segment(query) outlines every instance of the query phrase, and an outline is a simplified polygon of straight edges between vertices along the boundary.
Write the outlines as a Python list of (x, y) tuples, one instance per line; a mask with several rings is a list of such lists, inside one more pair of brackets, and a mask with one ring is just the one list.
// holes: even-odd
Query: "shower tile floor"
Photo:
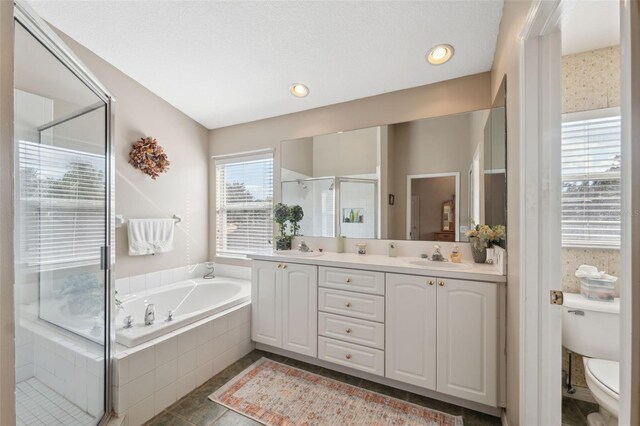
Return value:
[(79, 408), (67, 400), (61, 395), (45, 385), (37, 379), (33, 377), (17, 384), (16, 389), (16, 411), (17, 417), (16, 422), (17, 426), (35, 426), (44, 425), (49, 426), (56, 425), (71, 426), (79, 426), (96, 425), (96, 419)]

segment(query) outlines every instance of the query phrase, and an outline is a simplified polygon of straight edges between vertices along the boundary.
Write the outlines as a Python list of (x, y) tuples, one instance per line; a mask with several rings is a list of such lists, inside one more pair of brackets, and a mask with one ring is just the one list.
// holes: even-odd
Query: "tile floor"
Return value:
[(207, 399), (210, 394), (260, 358), (264, 357), (334, 379), (434, 409), (455, 415), (463, 416), (465, 426), (482, 426), (501, 425), (500, 419), (495, 417), (457, 406), (379, 384), (295, 360), (257, 350), (256, 349), (226, 369), (146, 423), (147, 426), (254, 426), (260, 424)]
[(64, 397), (48, 387), (34, 377), (21, 382), (16, 385), (16, 412), (17, 418), (15, 423), (19, 426), (25, 425), (34, 426), (53, 426), (92, 425), (96, 424), (96, 419), (68, 401)]
[(587, 402), (567, 397), (563, 397), (562, 406), (562, 426), (587, 426), (586, 416), (593, 412), (597, 412), (599, 408), (597, 404)]

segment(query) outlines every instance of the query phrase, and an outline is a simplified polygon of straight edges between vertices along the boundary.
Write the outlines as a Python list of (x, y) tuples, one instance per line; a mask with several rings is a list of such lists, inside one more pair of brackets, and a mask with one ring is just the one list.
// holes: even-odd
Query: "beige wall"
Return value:
[[(276, 152), (274, 164), (275, 194), (276, 201), (280, 199), (280, 141), (285, 140), (394, 123), (399, 123), (424, 118), (441, 116), (489, 108), (491, 104), (490, 89), (490, 73), (483, 73), (434, 84), (385, 94), (301, 112), (209, 131), (209, 150), (212, 155), (226, 154), (265, 148), (273, 148)], [(210, 249), (214, 256), (215, 245), (214, 218), (211, 216)], [(215, 211), (215, 202), (214, 185), (209, 185), (212, 193), (210, 197), (211, 211)]]
[(13, 203), (6, 200), (13, 200), (13, 81), (13, 2), (0, 1), (0, 186), (0, 218), (0, 274), (0, 349), (0, 425), (12, 425), (15, 421), (15, 401), (14, 397), (15, 367), (14, 339), (15, 335), (14, 307), (13, 234)]
[(282, 158), (282, 168), (302, 174), (306, 176), (313, 176), (313, 138), (311, 137), (292, 140), (282, 142), (282, 149), (283, 153)]
[[(208, 242), (205, 236), (208, 232), (208, 163), (207, 130), (132, 79), (61, 32), (61, 37), (80, 59), (112, 93), (116, 99), (115, 111), (116, 115), (114, 136), (116, 163), (116, 213), (128, 218), (155, 217), (170, 217), (174, 214), (182, 215), (183, 222), (175, 230), (174, 251), (152, 256), (128, 256), (126, 226), (116, 230), (116, 278), (124, 277), (206, 261), (208, 256)], [(144, 136), (154, 136), (166, 151), (171, 162), (170, 170), (155, 181), (127, 163), (132, 143)]]
[(491, 92), (493, 98), (497, 94), (503, 78), (507, 77), (507, 113), (507, 180), (508, 184), (507, 195), (508, 210), (507, 217), (508, 242), (507, 247), (508, 264), (507, 305), (507, 399), (506, 416), (510, 426), (520, 426), (519, 400), (520, 396), (519, 370), (520, 326), (520, 292), (521, 288), (520, 275), (520, 225), (519, 221), (520, 211), (520, 102), (519, 84), (520, 34), (533, 2), (528, 0), (505, 0), (491, 75)]
[(313, 137), (313, 169), (315, 177), (332, 176), (349, 176), (376, 173), (377, 165), (378, 127), (371, 127), (347, 132), (330, 134)]

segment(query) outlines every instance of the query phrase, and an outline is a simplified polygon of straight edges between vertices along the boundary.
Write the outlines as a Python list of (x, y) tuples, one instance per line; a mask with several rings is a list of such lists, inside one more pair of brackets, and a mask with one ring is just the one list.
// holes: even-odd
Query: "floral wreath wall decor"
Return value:
[(130, 157), (129, 163), (146, 174), (152, 177), (153, 180), (156, 180), (160, 173), (166, 172), (169, 168), (170, 162), (167, 155), (162, 147), (158, 144), (156, 139), (152, 137), (144, 137), (134, 143), (131, 151), (129, 155)]

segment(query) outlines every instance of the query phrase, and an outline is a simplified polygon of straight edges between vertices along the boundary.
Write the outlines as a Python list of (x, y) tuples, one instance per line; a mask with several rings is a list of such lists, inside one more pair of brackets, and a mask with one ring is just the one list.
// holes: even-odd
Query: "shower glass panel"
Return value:
[(377, 180), (371, 179), (361, 179), (339, 178), (339, 205), (340, 235), (350, 238), (377, 238), (379, 234), (378, 187)]
[(335, 185), (335, 178), (308, 178), (282, 182), (282, 203), (290, 205), (300, 205), (303, 209), (304, 213), (304, 217), (300, 224), (299, 234), (304, 235), (310, 235), (326, 237), (333, 237), (335, 234), (335, 193), (334, 189)]
[(107, 273), (101, 264), (103, 248), (109, 245), (107, 218), (108, 112), (106, 103), (97, 95), (20, 23), (15, 24), (15, 143), (16, 159), (15, 240), (16, 386), (16, 424), (66, 425), (71, 424), (93, 425), (99, 423), (106, 411), (105, 376), (108, 342)]

